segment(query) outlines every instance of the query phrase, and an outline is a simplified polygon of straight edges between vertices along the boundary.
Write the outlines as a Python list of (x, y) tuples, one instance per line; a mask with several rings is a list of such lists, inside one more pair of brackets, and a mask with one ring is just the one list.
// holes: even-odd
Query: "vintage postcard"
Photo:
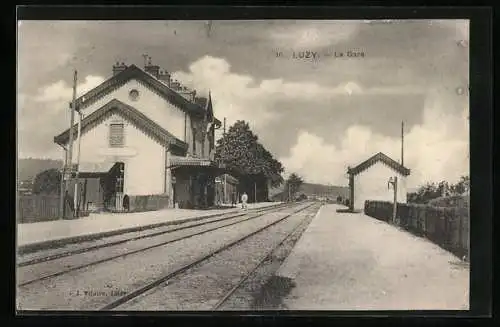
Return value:
[(17, 220), (16, 305), (18, 310), (126, 311), (393, 310), (469, 310), (469, 20), (418, 20), (249, 20), (95, 21), (19, 20), (17, 27), (18, 84), (17, 95)]

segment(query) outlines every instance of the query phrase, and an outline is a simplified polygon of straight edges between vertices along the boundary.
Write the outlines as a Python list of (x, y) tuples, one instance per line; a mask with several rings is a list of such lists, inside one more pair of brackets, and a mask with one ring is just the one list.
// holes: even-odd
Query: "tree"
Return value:
[(439, 196), (449, 196), (450, 194), (450, 187), (449, 183), (445, 181), (441, 181), (438, 185), (437, 187), (437, 191), (439, 194)]
[(281, 174), (284, 170), (281, 163), (273, 157), (271, 153), (261, 144), (258, 141), (258, 137), (251, 131), (248, 123), (240, 120), (230, 127), (225, 135), (217, 141), (215, 160), (223, 164), (239, 178), (240, 182), (240, 191), (244, 191), (248, 193), (250, 199), (254, 199), (254, 187), (256, 186), (259, 194), (258, 198), (267, 198), (267, 182), (269, 181), (272, 187), (280, 186), (283, 182)]
[(469, 190), (469, 176), (461, 176), (460, 180), (455, 184), (450, 184), (446, 181), (442, 181), (437, 184), (433, 182), (429, 182), (419, 188), (416, 192), (408, 194), (408, 202), (413, 203), (425, 204), (429, 201), (443, 196), (457, 195), (461, 195)]
[(60, 192), (61, 172), (57, 168), (53, 168), (41, 172), (35, 177), (33, 187), (33, 194), (59, 194)]
[(433, 182), (429, 182), (417, 188), (419, 189), (414, 193), (408, 193), (408, 202), (413, 203), (423, 204), (428, 202), (428, 201), (441, 196), (444, 185), (443, 181), (437, 185)]
[(289, 200), (293, 199), (295, 194), (299, 191), (302, 184), (303, 184), (303, 180), (298, 174), (294, 173), (292, 173), (288, 178), (286, 182), (286, 187), (285, 189), (289, 194), (290, 199)]
[(457, 195), (461, 195), (469, 191), (470, 185), (470, 180), (469, 176), (461, 176), (460, 180), (456, 183), (457, 184), (452, 185), (452, 193), (456, 194)]

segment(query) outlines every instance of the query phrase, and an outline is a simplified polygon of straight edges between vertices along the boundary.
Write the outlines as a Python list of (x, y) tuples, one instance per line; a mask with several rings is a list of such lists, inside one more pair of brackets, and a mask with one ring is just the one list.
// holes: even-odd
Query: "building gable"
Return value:
[(180, 140), (185, 141), (184, 125), (187, 116), (191, 116), (177, 106), (166, 100), (140, 80), (133, 78), (108, 94), (104, 95), (81, 111), (86, 115), (88, 115), (102, 107), (114, 99), (116, 99), (130, 106), (132, 106), (164, 129), (168, 131)]
[(379, 152), (361, 163), (353, 168), (348, 168), (348, 174), (352, 175), (356, 175), (366, 170), (371, 167), (375, 164), (380, 162), (397, 172), (404, 176), (410, 175), (410, 170), (381, 152)]
[[(91, 105), (101, 98), (109, 94), (124, 85), (131, 80), (134, 79), (138, 81), (159, 95), (167, 101), (178, 107), (190, 115), (202, 118), (206, 113), (206, 109), (198, 103), (189, 101), (164, 83), (153, 76), (145, 72), (134, 65), (131, 65), (83, 95), (76, 100), (76, 106), (80, 111)], [(216, 120), (219, 125), (220, 121)]]
[[(171, 148), (177, 152), (185, 152), (188, 146), (186, 143), (180, 140), (157, 124), (135, 108), (120, 101), (115, 99), (113, 99), (102, 107), (96, 110), (82, 120), (82, 134), (93, 127), (101, 123), (115, 113), (119, 114), (131, 122), (146, 134), (148, 134), (162, 144), (164, 144)], [(54, 138), (54, 142), (61, 145), (67, 144), (69, 140), (69, 129)], [(73, 127), (73, 132), (76, 137), (77, 134), (78, 126), (76, 123)]]

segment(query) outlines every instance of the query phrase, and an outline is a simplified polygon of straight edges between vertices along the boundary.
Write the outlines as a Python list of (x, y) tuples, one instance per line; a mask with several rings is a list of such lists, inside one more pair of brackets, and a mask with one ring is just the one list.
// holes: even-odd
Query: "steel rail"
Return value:
[(227, 244), (195, 260), (172, 272), (160, 277), (149, 283), (136, 289), (117, 299), (99, 309), (98, 311), (111, 310), (127, 302), (160, 285), (166, 281), (184, 272), (190, 268), (210, 258), (215, 255), (232, 247), (257, 234), (281, 222), (299, 212), (310, 208), (314, 203), (303, 207), (275, 221), (260, 228), (253, 232)]
[(53, 273), (26, 281), (19, 283), (18, 286), (25, 286), (33, 283), (52, 278), (74, 271), (96, 265), (116, 259), (121, 258), (158, 247), (162, 246), (200, 235), (216, 230), (241, 223), (264, 216), (265, 215), (274, 211), (279, 211), (277, 210), (271, 210), (251, 216), (248, 218), (213, 228), (212, 228), (177, 238), (142, 248), (112, 256), (73, 267)]
[[(222, 213), (219, 215), (199, 219), (204, 221), (198, 223), (190, 224), (193, 221), (180, 222), (182, 223), (176, 225), (182, 225), (181, 227), (173, 228), (138, 236), (133, 237), (122, 240), (114, 241), (92, 246), (77, 249), (55, 254), (23, 261), (18, 263), (16, 267), (22, 267), (50, 261), (73, 255), (92, 251), (121, 244), (128, 242), (157, 236), (195, 227), (206, 225), (243, 216), (249, 213), (240, 213), (234, 214), (228, 217), (224, 217), (219, 219), (206, 221), (206, 220), (223, 216), (232, 213)], [(288, 207), (285, 205), (280, 205), (278, 206), (274, 206), (270, 208), (263, 208), (251, 209), (250, 213), (256, 213), (264, 211), (272, 212)], [(123, 234), (132, 233), (138, 233), (142, 231), (135, 232), (127, 232)], [(150, 229), (162, 228), (160, 227), (155, 227)]]
[(213, 306), (212, 311), (216, 311), (229, 299), (231, 295), (233, 295), (235, 291), (241, 287), (256, 270), (260, 268), (265, 261), (279, 248), (304, 225), (311, 216), (305, 218), (296, 225), (291, 232), (286, 235), (284, 239), (281, 241), (274, 247), (264, 255), (261, 258), (258, 263), (253, 269), (240, 279), (238, 283), (232, 288)]

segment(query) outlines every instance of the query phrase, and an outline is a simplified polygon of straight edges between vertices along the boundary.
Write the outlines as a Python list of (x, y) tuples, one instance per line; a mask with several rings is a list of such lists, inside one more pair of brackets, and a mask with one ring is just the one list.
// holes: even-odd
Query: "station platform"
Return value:
[[(172, 209), (172, 208), (154, 211), (127, 213), (101, 213), (91, 214), (87, 217), (71, 220), (59, 220), (43, 222), (20, 224), (17, 225), (17, 240), (18, 252), (30, 251), (30, 248), (39, 248), (50, 247), (56, 243), (60, 245), (71, 243), (79, 239), (85, 240), (147, 228), (152, 228), (173, 222), (178, 223), (185, 221), (191, 221), (225, 213), (237, 212), (242, 210), (240, 205), (236, 207), (229, 207), (220, 209), (204, 210)], [(248, 203), (248, 209), (281, 205), (281, 202), (263, 202), (261, 203)]]
[(339, 213), (335, 211), (343, 207), (336, 205), (323, 205), (275, 276), (289, 289), (283, 292), (279, 301), (281, 309), (290, 310), (469, 310), (469, 267), (459, 259), (426, 239), (415, 236), (397, 227), (375, 219), (360, 213)]

